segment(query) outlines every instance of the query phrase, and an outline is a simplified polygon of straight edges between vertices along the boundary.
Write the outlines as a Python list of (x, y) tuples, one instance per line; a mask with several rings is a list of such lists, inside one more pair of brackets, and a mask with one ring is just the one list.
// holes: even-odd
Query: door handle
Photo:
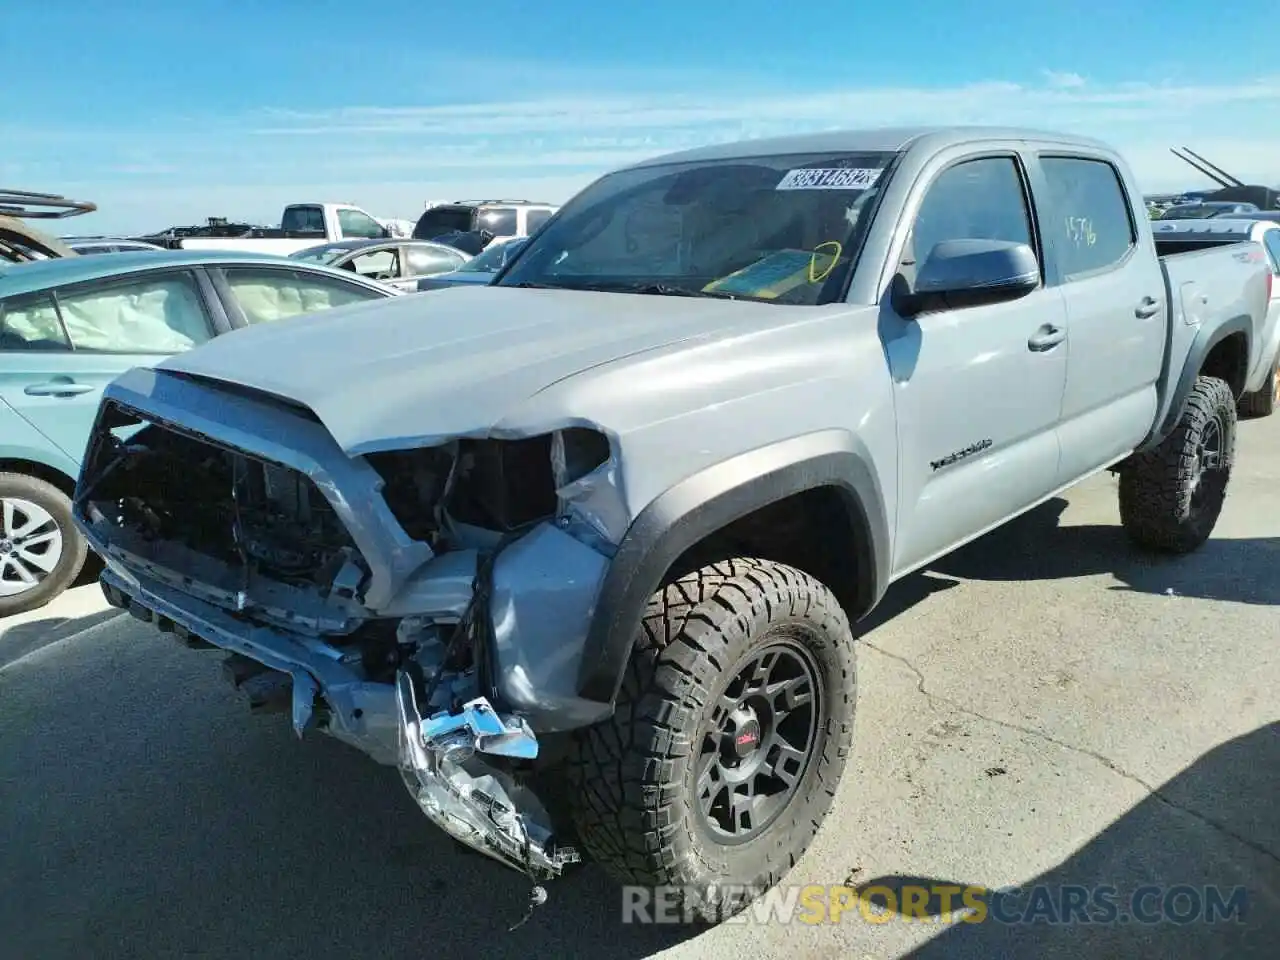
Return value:
[(1066, 329), (1050, 324), (1044, 324), (1028, 341), (1028, 346), (1030, 350), (1037, 352), (1047, 351), (1062, 342), (1066, 337)]
[(1148, 296), (1143, 298), (1135, 309), (1135, 317), (1142, 319), (1146, 319), (1155, 315), (1159, 311), (1160, 304), (1157, 299)]
[(94, 389), (94, 385), (65, 381), (61, 382), (53, 381), (49, 382), (28, 385), (24, 390), (25, 394), (31, 396), (75, 396), (87, 393)]

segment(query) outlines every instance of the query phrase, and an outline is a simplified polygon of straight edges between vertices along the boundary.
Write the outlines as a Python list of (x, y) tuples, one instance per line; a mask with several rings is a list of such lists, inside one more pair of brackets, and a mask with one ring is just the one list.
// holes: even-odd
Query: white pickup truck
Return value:
[(350, 204), (313, 202), (289, 204), (284, 208), (278, 229), (226, 223), (213, 219), (207, 226), (173, 228), (156, 235), (137, 238), (172, 249), (224, 249), (287, 256), (297, 251), (320, 243), (354, 239), (376, 239), (407, 236), (412, 223), (378, 219), (359, 207)]

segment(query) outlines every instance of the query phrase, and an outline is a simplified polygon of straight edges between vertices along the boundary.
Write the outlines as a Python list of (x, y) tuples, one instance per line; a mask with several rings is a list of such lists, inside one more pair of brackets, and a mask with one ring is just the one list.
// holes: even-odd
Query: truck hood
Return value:
[(195, 350), (166, 359), (157, 368), (246, 387), (299, 403), (313, 411), (348, 455), (437, 443), (452, 438), (487, 434), (513, 407), (553, 383), (600, 364), (685, 340), (717, 338), (779, 322), (786, 307), (738, 301), (483, 286), (409, 295), (312, 313), (223, 335)]

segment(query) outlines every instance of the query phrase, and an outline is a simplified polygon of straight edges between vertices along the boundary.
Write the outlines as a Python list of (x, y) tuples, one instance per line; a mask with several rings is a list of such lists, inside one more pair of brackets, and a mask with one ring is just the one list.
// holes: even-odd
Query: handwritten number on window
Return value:
[(1092, 222), (1088, 217), (1065, 217), (1066, 230), (1069, 240), (1077, 247), (1082, 245), (1093, 246), (1097, 239)]

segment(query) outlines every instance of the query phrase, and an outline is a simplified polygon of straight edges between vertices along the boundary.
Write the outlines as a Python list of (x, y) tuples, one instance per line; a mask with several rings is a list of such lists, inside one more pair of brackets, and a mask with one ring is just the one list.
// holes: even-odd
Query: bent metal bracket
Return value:
[(42, 220), (63, 219), (95, 211), (96, 204), (53, 194), (0, 188), (0, 260), (22, 262), (42, 258), (75, 256), (74, 252), (62, 241), (26, 224), (22, 220)]

